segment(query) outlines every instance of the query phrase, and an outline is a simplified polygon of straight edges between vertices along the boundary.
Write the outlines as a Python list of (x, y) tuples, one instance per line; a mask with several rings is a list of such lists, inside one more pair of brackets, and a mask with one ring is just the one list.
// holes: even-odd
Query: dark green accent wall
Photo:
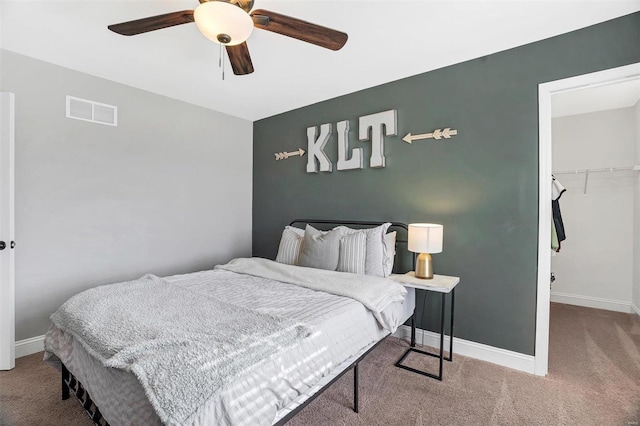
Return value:
[[(640, 12), (549, 39), (389, 83), (254, 122), (253, 229), (253, 256), (275, 258), (282, 229), (293, 218), (320, 218), (442, 223), (444, 227), (444, 252), (433, 256), (436, 273), (460, 276), (461, 282), (456, 294), (456, 337), (530, 355), (534, 355), (537, 272), (538, 170), (538, 84), (569, 77), (640, 62)], [(368, 169), (371, 143), (357, 141), (358, 117), (389, 109), (398, 110), (398, 135), (385, 138), (386, 169)], [(306, 174), (306, 157), (275, 161), (274, 152), (306, 148), (306, 127), (333, 122), (334, 133), (325, 151), (334, 164), (334, 173)], [(365, 170), (335, 171), (337, 156), (336, 121), (350, 119), (350, 147), (364, 147)], [(417, 141), (410, 145), (400, 139), (408, 132), (421, 133), (444, 127), (458, 128), (459, 134), (448, 141)], [(437, 306), (435, 300), (427, 302), (427, 311)], [(435, 315), (426, 315), (431, 325)], [(420, 315), (423, 295), (419, 295)], [(571, 239), (571, 224), (566, 225)]]

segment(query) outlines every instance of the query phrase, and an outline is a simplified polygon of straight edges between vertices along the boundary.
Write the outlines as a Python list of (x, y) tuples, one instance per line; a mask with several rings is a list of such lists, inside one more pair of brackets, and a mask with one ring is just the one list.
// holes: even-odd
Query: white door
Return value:
[(14, 147), (14, 93), (0, 92), (0, 370), (8, 370), (15, 367), (15, 316), (14, 265)]

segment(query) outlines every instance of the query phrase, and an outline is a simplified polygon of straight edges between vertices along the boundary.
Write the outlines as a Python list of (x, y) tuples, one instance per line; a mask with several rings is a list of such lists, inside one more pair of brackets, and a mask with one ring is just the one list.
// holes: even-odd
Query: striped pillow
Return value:
[(385, 237), (387, 229), (390, 227), (391, 223), (387, 222), (382, 225), (372, 228), (354, 229), (343, 226), (340, 226), (335, 229), (342, 229), (346, 236), (359, 233), (366, 235), (365, 274), (383, 277), (388, 276), (385, 267), (385, 256), (386, 252)]
[(304, 233), (303, 229), (288, 226), (287, 225), (283, 231), (277, 254), (275, 261), (281, 263), (292, 265), (296, 265), (297, 264)]
[(367, 241), (365, 233), (359, 232), (342, 237), (340, 241), (338, 266), (337, 267), (337, 271), (359, 274), (365, 274), (366, 244)]

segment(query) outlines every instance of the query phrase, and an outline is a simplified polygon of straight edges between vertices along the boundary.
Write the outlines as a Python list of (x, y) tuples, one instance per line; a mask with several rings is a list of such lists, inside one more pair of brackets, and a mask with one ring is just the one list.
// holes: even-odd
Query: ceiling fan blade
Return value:
[(236, 75), (244, 75), (249, 74), (254, 72), (251, 57), (246, 42), (236, 45), (230, 46), (226, 46), (226, 50), (234, 73)]
[(109, 24), (108, 29), (116, 33), (127, 36), (135, 35), (161, 29), (182, 24), (194, 22), (193, 10), (184, 10), (182, 11), (174, 12), (126, 22), (110, 25)]
[(348, 35), (345, 33), (298, 19), (266, 10), (258, 9), (251, 13), (255, 27), (290, 37), (336, 51), (342, 48), (347, 41)]

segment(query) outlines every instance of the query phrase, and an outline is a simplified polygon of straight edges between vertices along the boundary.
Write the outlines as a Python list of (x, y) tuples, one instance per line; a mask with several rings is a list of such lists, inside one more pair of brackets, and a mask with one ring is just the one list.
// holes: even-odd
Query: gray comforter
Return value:
[(86, 350), (107, 366), (131, 371), (139, 380), (162, 422), (169, 425), (187, 424), (204, 402), (241, 373), (259, 367), (261, 361), (282, 348), (291, 345), (311, 332), (309, 327), (291, 320), (268, 315), (230, 304), (170, 283), (151, 274), (137, 280), (93, 288), (70, 298), (51, 318), (54, 324), (80, 341)]

